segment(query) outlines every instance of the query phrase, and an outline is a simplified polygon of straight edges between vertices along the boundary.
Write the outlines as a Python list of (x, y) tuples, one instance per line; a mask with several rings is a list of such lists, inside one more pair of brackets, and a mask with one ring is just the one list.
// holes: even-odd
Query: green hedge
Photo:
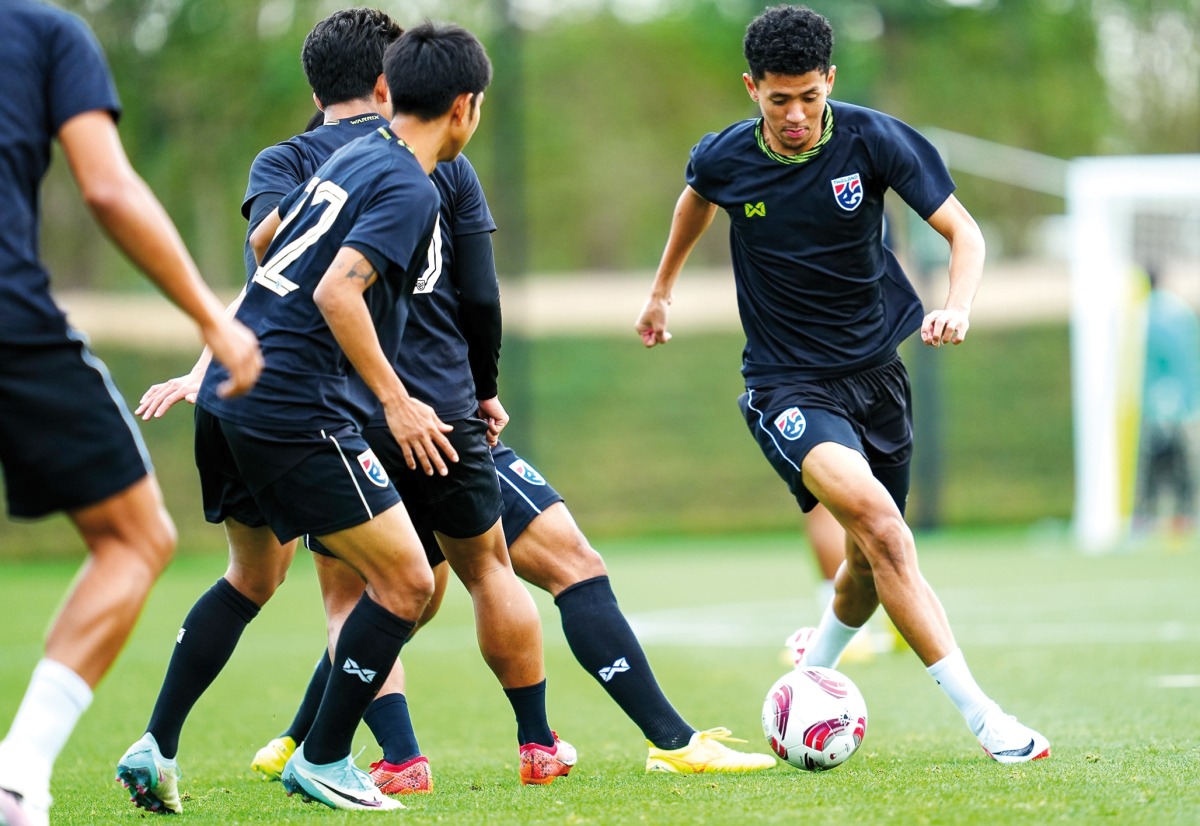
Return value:
[[(741, 338), (733, 333), (677, 338), (671, 345), (646, 352), (633, 337), (547, 338), (505, 348), (508, 382), (501, 393), (516, 417), (509, 442), (564, 494), (581, 526), (594, 537), (687, 533), (739, 533), (786, 530), (798, 525), (797, 509), (746, 431), (736, 405)], [(1055, 325), (974, 332), (966, 345), (929, 353), (938, 370), (938, 398), (916, 396), (917, 415), (936, 415), (941, 442), (940, 509), (945, 526), (1016, 524), (1069, 518), (1073, 494), (1068, 339), (1066, 327)], [(221, 531), (203, 522), (192, 458), (190, 410), (179, 409), (143, 426), (168, 506), (180, 530), (182, 551), (223, 548)], [(131, 405), (150, 383), (185, 371), (190, 355), (98, 347)], [(32, 525), (0, 521), (0, 554), (18, 557), (79, 550), (68, 522), (60, 517)], [(917, 484), (909, 514), (922, 508)], [(912, 372), (921, 368), (915, 353), (906, 353)], [(528, 386), (528, 401), (516, 396), (520, 386)]]

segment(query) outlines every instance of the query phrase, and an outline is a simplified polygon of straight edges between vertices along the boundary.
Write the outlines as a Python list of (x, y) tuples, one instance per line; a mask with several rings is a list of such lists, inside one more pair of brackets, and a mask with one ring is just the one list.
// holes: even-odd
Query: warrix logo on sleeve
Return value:
[(774, 420), (774, 425), (785, 439), (792, 441), (799, 439), (803, 434), (806, 428), (806, 421), (801, 411), (796, 407), (791, 407), (780, 414)]
[(375, 485), (379, 487), (387, 487), (389, 483), (389, 478), (387, 473), (374, 454), (372, 449), (368, 449), (357, 456), (357, 460), (370, 481)]
[(520, 476), (527, 482), (533, 485), (542, 486), (546, 484), (546, 480), (533, 468), (523, 460), (518, 459), (509, 466), (512, 471)]
[(766, 217), (766, 209), (765, 202), (759, 202), (754, 204), (750, 203), (744, 203), (745, 215), (747, 218), (762, 217)]

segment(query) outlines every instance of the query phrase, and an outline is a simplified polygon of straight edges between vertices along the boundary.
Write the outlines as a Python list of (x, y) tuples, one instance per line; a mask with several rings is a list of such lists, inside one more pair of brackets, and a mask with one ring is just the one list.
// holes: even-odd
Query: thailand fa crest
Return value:
[(540, 486), (546, 485), (546, 481), (538, 472), (524, 461), (520, 459), (510, 464), (510, 469), (530, 484)]
[(801, 411), (796, 407), (792, 407), (779, 414), (774, 421), (774, 425), (784, 438), (790, 441), (795, 441), (802, 436), (806, 428), (806, 421)]
[(854, 211), (863, 202), (863, 190), (859, 172), (833, 179), (831, 183), (837, 204), (846, 211)]
[(358, 455), (357, 460), (369, 480), (375, 485), (379, 487), (387, 487), (389, 483), (389, 478), (387, 472), (380, 463), (371, 449), (368, 450)]

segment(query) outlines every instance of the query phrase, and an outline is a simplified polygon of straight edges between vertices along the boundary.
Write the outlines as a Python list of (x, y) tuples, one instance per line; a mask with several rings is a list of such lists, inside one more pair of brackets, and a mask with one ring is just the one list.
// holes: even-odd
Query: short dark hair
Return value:
[(445, 114), (458, 96), (465, 93), (475, 95), (484, 91), (491, 81), (492, 66), (484, 48), (475, 36), (458, 25), (426, 22), (407, 32), (389, 47), (384, 58), (384, 71), (391, 94), (393, 109), (399, 113), (410, 114), (425, 120), (433, 120)]
[(365, 8), (352, 8), (335, 12), (315, 25), (305, 39), (300, 56), (305, 74), (314, 93), (324, 107), (370, 96), (383, 67), (383, 57), (388, 46), (403, 34), (403, 29), (383, 11)]
[(748, 63), (752, 79), (757, 83), (768, 73), (792, 76), (804, 75), (816, 70), (827, 73), (831, 65), (831, 57), (834, 38), (832, 28), (826, 18), (804, 6), (779, 5), (767, 9), (752, 21), (747, 28), (743, 44), (743, 52)]

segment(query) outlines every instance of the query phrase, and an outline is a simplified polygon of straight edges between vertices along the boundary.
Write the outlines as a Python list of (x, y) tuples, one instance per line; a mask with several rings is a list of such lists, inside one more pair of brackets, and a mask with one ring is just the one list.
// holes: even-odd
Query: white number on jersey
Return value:
[(277, 228), (276, 235), (282, 232), (307, 205), (327, 204), (316, 223), (302, 234), (282, 247), (256, 271), (253, 282), (265, 287), (280, 296), (285, 296), (298, 288), (298, 284), (283, 276), (283, 271), (293, 263), (331, 228), (347, 199), (347, 192), (333, 182), (320, 180), (314, 177), (306, 187), (305, 194)]
[(443, 266), (442, 237), (440, 229), (440, 212), (436, 217), (433, 233), (428, 251), (426, 267), (418, 279), (414, 291), (414, 295), (431, 293), (442, 274)]

